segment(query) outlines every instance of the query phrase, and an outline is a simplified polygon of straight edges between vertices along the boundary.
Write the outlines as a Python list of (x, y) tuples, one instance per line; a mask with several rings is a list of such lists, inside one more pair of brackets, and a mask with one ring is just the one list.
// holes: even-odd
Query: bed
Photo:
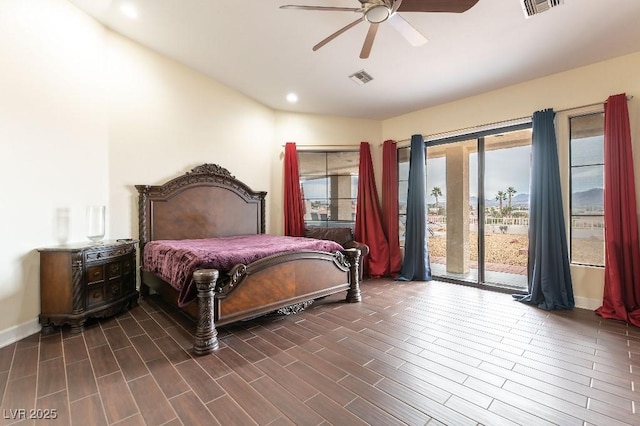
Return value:
[(265, 235), (265, 192), (255, 192), (234, 177), (227, 169), (215, 164), (203, 164), (161, 185), (135, 185), (139, 195), (139, 234), (141, 255), (140, 292), (144, 298), (152, 290), (170, 303), (184, 310), (196, 320), (194, 351), (198, 356), (209, 353), (218, 348), (216, 327), (273, 312), (288, 314), (301, 311), (316, 299), (346, 290), (346, 301), (352, 303), (361, 301), (358, 270), (361, 253), (359, 248), (343, 248), (333, 251), (307, 249), (277, 253), (246, 263), (239, 263), (224, 269), (211, 268), (206, 262), (196, 266), (185, 278), (191, 280), (192, 296), (186, 298), (183, 289), (168, 281), (166, 276), (145, 265), (145, 247), (149, 252), (163, 241), (177, 246), (184, 240), (196, 240)]

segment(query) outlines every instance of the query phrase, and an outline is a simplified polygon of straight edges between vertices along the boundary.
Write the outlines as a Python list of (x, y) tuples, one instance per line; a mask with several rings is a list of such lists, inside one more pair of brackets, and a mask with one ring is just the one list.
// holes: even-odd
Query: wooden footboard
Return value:
[(360, 249), (347, 249), (343, 253), (303, 252), (274, 255), (247, 266), (239, 265), (231, 273), (231, 278), (224, 286), (216, 285), (220, 274), (214, 269), (197, 270), (193, 275), (197, 286), (199, 311), (197, 319), (197, 328), (194, 345), (194, 352), (199, 355), (210, 353), (218, 347), (216, 325), (222, 325), (253, 317), (346, 290), (346, 301), (352, 303), (361, 301), (358, 270)]

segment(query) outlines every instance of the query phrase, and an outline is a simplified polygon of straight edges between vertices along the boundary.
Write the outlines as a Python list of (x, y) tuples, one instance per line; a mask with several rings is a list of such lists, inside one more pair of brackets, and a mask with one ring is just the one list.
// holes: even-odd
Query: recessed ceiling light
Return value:
[(129, 3), (125, 3), (121, 5), (120, 9), (123, 14), (127, 17), (131, 19), (135, 19), (138, 17), (138, 13), (137, 9), (133, 4)]
[(298, 101), (298, 97), (297, 94), (293, 93), (288, 93), (290, 94), (287, 94), (286, 98), (289, 103), (295, 103)]

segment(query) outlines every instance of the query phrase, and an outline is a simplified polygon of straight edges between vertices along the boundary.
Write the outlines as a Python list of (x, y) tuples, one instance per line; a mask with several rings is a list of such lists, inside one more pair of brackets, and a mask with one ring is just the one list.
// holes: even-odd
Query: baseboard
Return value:
[(585, 309), (590, 310), (594, 310), (598, 308), (602, 305), (602, 300), (597, 299), (593, 299), (581, 297), (574, 297), (575, 304), (577, 308)]
[(41, 327), (37, 318), (26, 322), (17, 326), (15, 326), (0, 332), (0, 348), (7, 346), (15, 342), (40, 331)]

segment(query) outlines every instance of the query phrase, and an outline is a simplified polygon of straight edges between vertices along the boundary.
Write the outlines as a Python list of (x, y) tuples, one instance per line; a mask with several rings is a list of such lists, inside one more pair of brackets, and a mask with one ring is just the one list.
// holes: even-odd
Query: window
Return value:
[(359, 165), (359, 151), (305, 152), (298, 151), (298, 155), (300, 179), (303, 195), (306, 226), (335, 227), (355, 227), (355, 220)]
[(570, 200), (571, 222), (571, 263), (595, 266), (604, 266), (604, 117), (604, 113), (597, 113), (572, 117), (569, 121), (570, 127), (570, 180), (571, 196)]

